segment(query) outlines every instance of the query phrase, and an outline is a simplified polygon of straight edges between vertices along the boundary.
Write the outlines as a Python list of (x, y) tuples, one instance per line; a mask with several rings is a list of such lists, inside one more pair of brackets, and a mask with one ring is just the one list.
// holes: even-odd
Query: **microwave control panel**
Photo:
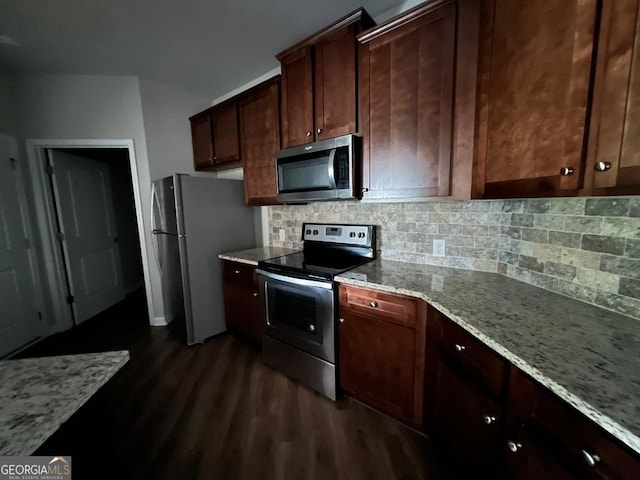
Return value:
[(365, 246), (371, 246), (373, 226), (364, 225), (343, 225), (321, 224), (304, 224), (302, 239), (306, 241), (314, 241), (352, 245)]

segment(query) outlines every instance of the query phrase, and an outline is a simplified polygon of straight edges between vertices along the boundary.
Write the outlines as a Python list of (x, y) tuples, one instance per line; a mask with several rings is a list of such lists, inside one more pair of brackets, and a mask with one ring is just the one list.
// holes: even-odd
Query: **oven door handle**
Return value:
[(294, 285), (320, 288), (329, 290), (333, 289), (333, 282), (326, 282), (316, 281), (287, 276), (268, 272), (257, 268), (256, 273), (265, 277), (285, 283), (294, 284)]

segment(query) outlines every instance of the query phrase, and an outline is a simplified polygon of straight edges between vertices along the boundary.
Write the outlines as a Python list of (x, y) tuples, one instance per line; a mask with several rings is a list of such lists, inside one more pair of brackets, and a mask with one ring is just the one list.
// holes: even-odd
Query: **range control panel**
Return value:
[(317, 224), (305, 223), (303, 226), (303, 232), (302, 239), (306, 241), (313, 241), (354, 245), (370, 247), (371, 245), (373, 233), (373, 226), (367, 225), (349, 225), (327, 224)]

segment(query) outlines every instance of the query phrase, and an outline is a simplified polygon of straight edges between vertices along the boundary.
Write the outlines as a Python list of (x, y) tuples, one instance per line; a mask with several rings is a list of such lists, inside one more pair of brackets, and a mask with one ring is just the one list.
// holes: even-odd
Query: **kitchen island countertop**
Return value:
[(257, 266), (259, 261), (265, 260), (281, 256), (299, 252), (299, 250), (279, 247), (256, 247), (258, 248), (249, 249), (227, 253), (218, 255), (220, 259), (228, 260), (247, 264)]
[(640, 454), (640, 321), (496, 274), (427, 265), (420, 265), (380, 259), (337, 276), (335, 280), (341, 283), (421, 298), (515, 365), (544, 385), (635, 451)]
[(108, 352), (0, 361), (0, 455), (30, 455), (107, 382), (118, 371), (128, 362), (130, 356), (127, 351)]

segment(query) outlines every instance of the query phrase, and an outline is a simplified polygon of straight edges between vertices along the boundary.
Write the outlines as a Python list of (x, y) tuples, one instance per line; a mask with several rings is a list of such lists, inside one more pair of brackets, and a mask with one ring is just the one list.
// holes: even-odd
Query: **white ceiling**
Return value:
[(126, 75), (137, 75), (213, 99), (261, 75), (278, 66), (275, 54), (360, 6), (364, 6), (373, 17), (399, 4), (400, 0), (172, 0), (0, 0), (0, 34), (7, 35), (18, 42), (18, 46), (0, 44), (0, 70), (8, 72)]

